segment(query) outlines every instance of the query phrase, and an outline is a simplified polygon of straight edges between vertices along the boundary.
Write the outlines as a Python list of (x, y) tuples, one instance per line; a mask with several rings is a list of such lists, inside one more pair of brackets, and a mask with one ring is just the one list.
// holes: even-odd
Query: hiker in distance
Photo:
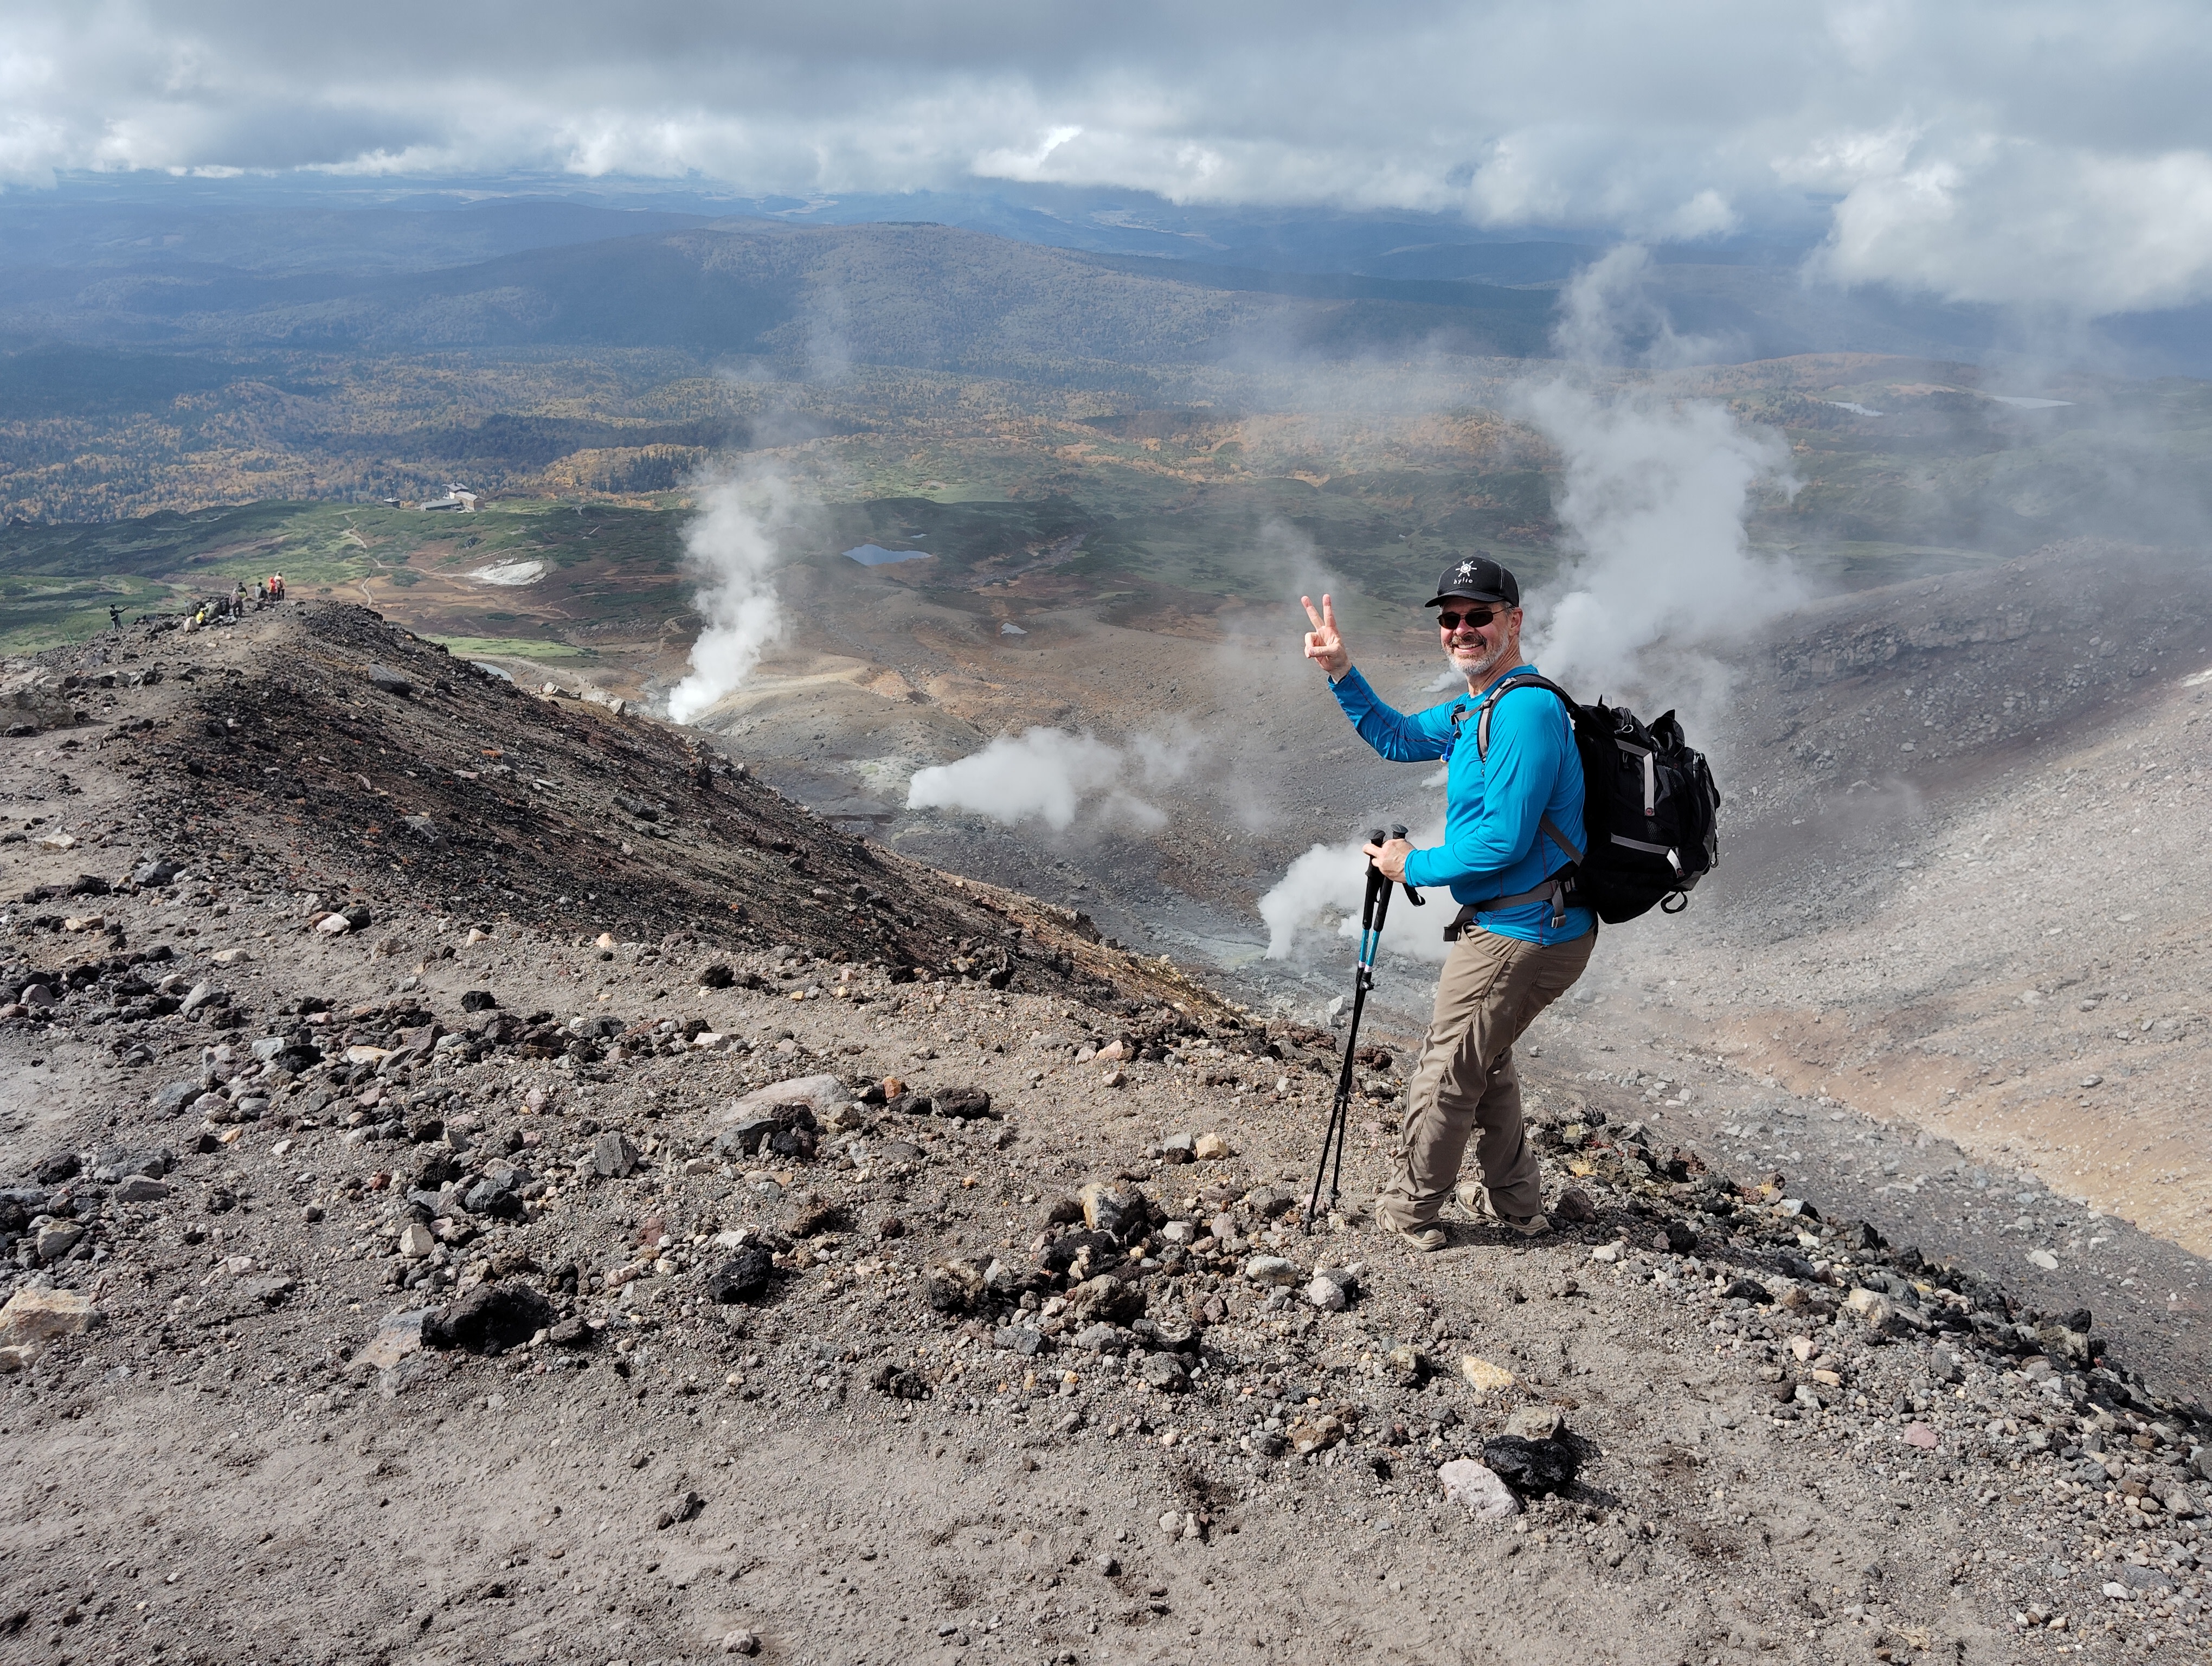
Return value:
[[(1444, 935), (1453, 943), (1439, 979), (1431, 1026), (1409, 1090), (1398, 1174), (1375, 1202), (1377, 1222), (1419, 1250), (1438, 1250), (1447, 1240), (1438, 1217), (1455, 1192), (1462, 1208), (1528, 1237), (1547, 1231), (1538, 1159), (1526, 1135), (1512, 1045), (1538, 1014), (1568, 990), (1585, 969), (1595, 941), (1596, 915), (1570, 903), (1557, 876), (1577, 861), (1583, 833), (1584, 772), (1565, 706), (1540, 686), (1495, 691), (1512, 676), (1534, 674), (1521, 657), (1519, 587), (1512, 573), (1480, 551), (1446, 568), (1432, 600), (1442, 648), (1468, 692), (1410, 716), (1383, 703), (1354, 667), (1328, 598), (1302, 599), (1311, 623), (1304, 653), (1327, 673), (1338, 702), (1360, 736), (1382, 757), (1406, 762), (1447, 760), (1447, 813), (1443, 843), (1424, 849), (1395, 837), (1365, 852), (1391, 881), (1448, 888), (1462, 908)], [(1471, 1135), (1480, 1181), (1457, 1183)], [(1478, 749), (1477, 725), (1487, 719), (1486, 745)]]

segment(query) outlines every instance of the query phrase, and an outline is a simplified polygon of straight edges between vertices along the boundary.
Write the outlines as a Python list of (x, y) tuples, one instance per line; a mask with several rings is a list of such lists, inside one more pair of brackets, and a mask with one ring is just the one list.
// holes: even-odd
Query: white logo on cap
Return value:
[(1474, 563), (1470, 562), (1462, 563), (1456, 570), (1456, 576), (1462, 580), (1470, 580), (1474, 576), (1475, 569)]

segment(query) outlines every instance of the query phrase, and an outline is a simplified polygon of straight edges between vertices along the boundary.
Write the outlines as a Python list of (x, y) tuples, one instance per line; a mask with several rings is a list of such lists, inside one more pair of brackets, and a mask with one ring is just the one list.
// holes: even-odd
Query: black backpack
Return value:
[(1593, 909), (1606, 923), (1619, 923), (1646, 913), (1656, 903), (1664, 913), (1680, 913), (1688, 903), (1688, 893), (1717, 862), (1717, 813), (1721, 799), (1704, 755), (1690, 748), (1675, 713), (1670, 710), (1647, 727), (1626, 708), (1581, 704), (1541, 676), (1526, 675), (1507, 679), (1476, 708), (1477, 756), (1486, 761), (1491, 713), (1504, 695), (1521, 687), (1542, 688), (1559, 698), (1570, 714), (1585, 776), (1584, 841), (1568, 879), (1566, 902)]

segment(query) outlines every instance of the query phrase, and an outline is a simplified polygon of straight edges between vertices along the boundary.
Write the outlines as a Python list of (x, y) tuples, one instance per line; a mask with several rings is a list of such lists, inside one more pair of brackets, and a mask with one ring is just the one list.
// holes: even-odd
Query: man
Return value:
[[(1571, 987), (1587, 965), (1596, 936), (1594, 913), (1568, 903), (1558, 877), (1580, 856), (1584, 779), (1567, 713), (1559, 699), (1540, 687), (1496, 693), (1499, 684), (1535, 669), (1521, 660), (1519, 586), (1512, 573), (1480, 551), (1448, 567), (1431, 600), (1444, 653), (1468, 693), (1409, 716), (1382, 702), (1355, 669), (1326, 594), (1318, 611), (1303, 597), (1312, 626), (1304, 652), (1327, 672), (1342, 709), (1376, 751), (1395, 761), (1447, 760), (1447, 812), (1443, 843), (1424, 850), (1395, 838), (1365, 852), (1392, 882), (1448, 886), (1462, 908), (1447, 937), (1455, 939), (1439, 980), (1431, 1027), (1409, 1091), (1400, 1173), (1376, 1201), (1377, 1222), (1419, 1250), (1441, 1249), (1447, 1238), (1437, 1219), (1453, 1191), (1471, 1135), (1481, 1183), (1456, 1187), (1461, 1207), (1529, 1237), (1547, 1231), (1538, 1161), (1527, 1140), (1511, 1046), (1536, 1016)], [(1477, 732), (1485, 701), (1492, 701), (1486, 756), (1478, 756)]]

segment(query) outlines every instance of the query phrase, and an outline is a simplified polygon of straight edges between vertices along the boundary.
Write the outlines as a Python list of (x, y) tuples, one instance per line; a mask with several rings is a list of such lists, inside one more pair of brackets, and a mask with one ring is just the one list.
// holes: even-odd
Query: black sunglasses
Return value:
[(1511, 610), (1508, 608), (1489, 608), (1486, 607), (1462, 612), (1452, 611), (1441, 611), (1437, 617), (1440, 629), (1449, 631), (1456, 629), (1463, 622), (1471, 628), (1480, 629)]

